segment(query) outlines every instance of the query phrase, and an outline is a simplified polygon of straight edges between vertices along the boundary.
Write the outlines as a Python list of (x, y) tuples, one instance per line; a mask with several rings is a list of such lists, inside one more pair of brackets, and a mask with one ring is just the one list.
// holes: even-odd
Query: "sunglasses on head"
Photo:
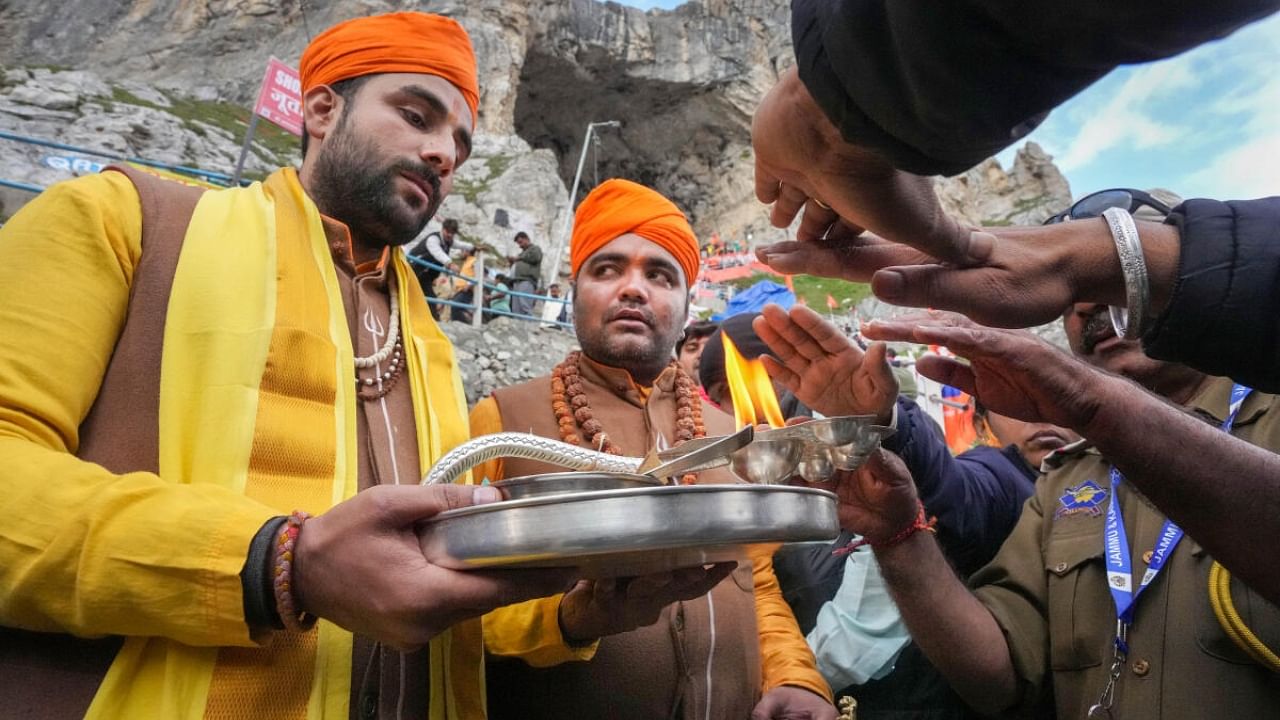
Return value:
[(1072, 220), (1101, 217), (1104, 211), (1110, 208), (1121, 208), (1133, 213), (1145, 206), (1149, 207), (1166, 216), (1172, 212), (1172, 208), (1149, 194), (1140, 190), (1116, 188), (1092, 193), (1083, 197), (1069, 208), (1048, 218), (1042, 224), (1047, 225)]

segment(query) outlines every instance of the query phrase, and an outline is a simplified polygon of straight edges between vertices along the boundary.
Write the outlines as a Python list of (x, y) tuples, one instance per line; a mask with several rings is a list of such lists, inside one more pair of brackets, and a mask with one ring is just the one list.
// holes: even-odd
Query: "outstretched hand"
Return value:
[(411, 650), (426, 644), (431, 638), (459, 621), (484, 614), (494, 608), (562, 591), (573, 580), (569, 572), (557, 570), (521, 570), (482, 572), (462, 572), (442, 567), (422, 553), (416, 528), (419, 523), (444, 511), (502, 499), (495, 488), (460, 485), (375, 486), (307, 521), (298, 537), (293, 568), (294, 594), (300, 609), (400, 650)]
[(842, 219), (840, 233), (856, 235), (865, 229), (887, 239), (915, 247), (932, 257), (964, 265), (983, 261), (990, 247), (987, 241), (943, 213), (930, 178), (899, 171), (874, 152), (846, 142), (806, 89), (795, 68), (787, 70), (759, 105), (753, 119), (752, 140), (755, 153), (755, 187), (758, 200), (774, 205), (770, 221), (777, 227), (786, 227), (803, 211), (797, 241), (806, 242), (823, 237), (838, 219)]
[[(958, 311), (994, 327), (1026, 327), (1050, 321), (1073, 302), (1125, 303), (1124, 283), (1113, 241), (1102, 218), (1081, 220), (1040, 227), (966, 227), (943, 212), (930, 178), (899, 171), (876, 153), (847, 142), (821, 110), (793, 68), (784, 73), (758, 107), (753, 119), (752, 140), (755, 153), (755, 194), (761, 202), (772, 205), (771, 222), (775, 227), (788, 228), (798, 215), (801, 219), (795, 240), (756, 248), (760, 261), (785, 274), (802, 273), (871, 283), (877, 297), (893, 304)], [(1180, 247), (1176, 227), (1141, 221), (1138, 225), (1151, 283), (1152, 312), (1159, 313), (1166, 305), (1176, 280)]]
[(808, 483), (809, 486), (834, 492), (838, 499), (838, 517), (842, 529), (862, 535), (874, 544), (892, 537), (913, 522), (919, 512), (918, 495), (914, 481), (902, 460), (888, 450), (878, 449), (855, 471), (837, 471), (832, 480), (819, 483)]
[(1122, 278), (1113, 242), (1104, 221), (1099, 218), (1047, 226), (986, 228), (982, 232), (991, 238), (992, 250), (985, 262), (963, 267), (931, 262), (879, 269), (871, 279), (872, 289), (880, 299), (893, 304), (959, 312), (983, 324), (996, 327), (1027, 327), (1047, 323), (1059, 317), (1084, 292), (1105, 303), (1125, 304)]
[(866, 353), (815, 312), (805, 306), (797, 305), (786, 311), (775, 305), (767, 305), (753, 324), (753, 329), (769, 347), (774, 357), (763, 356), (763, 361), (770, 375), (807, 406), (827, 416), (852, 415), (875, 415), (877, 424), (888, 425), (899, 388), (897, 381), (887, 363), (884, 343), (873, 344)]
[[(879, 299), (898, 305), (960, 312), (987, 326), (1012, 328), (1027, 327), (1052, 321), (1075, 301), (1122, 305), (1126, 302), (1123, 278), (1111, 235), (1102, 219), (1088, 219), (1040, 227), (992, 227), (973, 231), (990, 249), (984, 261), (962, 265), (940, 262), (917, 248), (910, 238), (898, 244), (867, 233), (853, 237), (838, 223), (824, 239), (802, 242), (790, 241), (757, 248), (757, 257), (775, 270), (788, 274), (803, 273), (869, 283)], [(1138, 221), (1151, 284), (1151, 311), (1156, 314), (1167, 306), (1177, 272), (1179, 242), (1176, 227)]]
[(706, 594), (734, 570), (736, 563), (728, 562), (706, 567), (693, 567), (635, 577), (580, 581), (562, 597), (558, 612), (561, 629), (566, 639), (573, 642), (588, 641), (650, 625), (658, 620), (663, 609), (674, 602), (693, 599)]
[(876, 272), (887, 267), (935, 264), (934, 258), (907, 245), (887, 241), (869, 232), (857, 232), (842, 220), (837, 220), (821, 238), (802, 241), (785, 241), (758, 247), (756, 251), (757, 258), (777, 272), (787, 275), (804, 274), (842, 279), (847, 281), (866, 283), (871, 281)]
[(1097, 385), (1101, 379), (1110, 377), (1061, 351), (1028, 331), (987, 328), (957, 314), (932, 311), (905, 316), (890, 321), (874, 320), (862, 328), (868, 338), (943, 345), (957, 355), (968, 360), (968, 364), (935, 355), (926, 355), (917, 360), (916, 369), (920, 374), (973, 395), (994, 412), (1030, 422), (1042, 421), (1084, 433), (1102, 401)]

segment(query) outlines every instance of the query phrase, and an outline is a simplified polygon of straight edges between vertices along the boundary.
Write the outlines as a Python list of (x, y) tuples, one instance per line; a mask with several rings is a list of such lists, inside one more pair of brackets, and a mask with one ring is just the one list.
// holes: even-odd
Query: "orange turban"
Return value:
[(385, 73), (418, 73), (439, 76), (458, 88), (471, 111), (474, 128), (479, 98), (476, 60), (469, 36), (460, 24), (448, 17), (418, 12), (399, 12), (347, 20), (331, 27), (315, 37), (305, 50), (300, 61), (300, 80), (303, 93), (318, 85), (326, 85), (365, 75)]
[(570, 245), (571, 274), (575, 278), (584, 261), (604, 246), (623, 235), (636, 234), (664, 248), (673, 255), (683, 270), (687, 286), (692, 286), (698, 275), (700, 264), (699, 244), (685, 216), (675, 204), (654, 190), (627, 180), (611, 179), (596, 187), (577, 208)]

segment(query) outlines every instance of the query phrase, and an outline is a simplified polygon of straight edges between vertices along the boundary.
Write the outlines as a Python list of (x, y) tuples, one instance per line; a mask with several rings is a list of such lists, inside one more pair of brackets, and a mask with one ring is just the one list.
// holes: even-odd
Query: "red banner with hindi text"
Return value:
[(303, 120), (300, 78), (298, 72), (273, 56), (269, 61), (257, 101), (254, 109), (254, 113), (293, 134), (301, 137)]

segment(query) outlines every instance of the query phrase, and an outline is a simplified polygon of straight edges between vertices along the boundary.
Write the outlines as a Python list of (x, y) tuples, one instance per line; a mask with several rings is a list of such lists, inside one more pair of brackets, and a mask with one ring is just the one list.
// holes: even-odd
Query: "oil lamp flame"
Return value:
[(772, 383), (761, 359), (745, 360), (727, 333), (722, 333), (725, 356), (726, 377), (733, 403), (736, 428), (768, 422), (771, 427), (783, 427), (785, 423)]

